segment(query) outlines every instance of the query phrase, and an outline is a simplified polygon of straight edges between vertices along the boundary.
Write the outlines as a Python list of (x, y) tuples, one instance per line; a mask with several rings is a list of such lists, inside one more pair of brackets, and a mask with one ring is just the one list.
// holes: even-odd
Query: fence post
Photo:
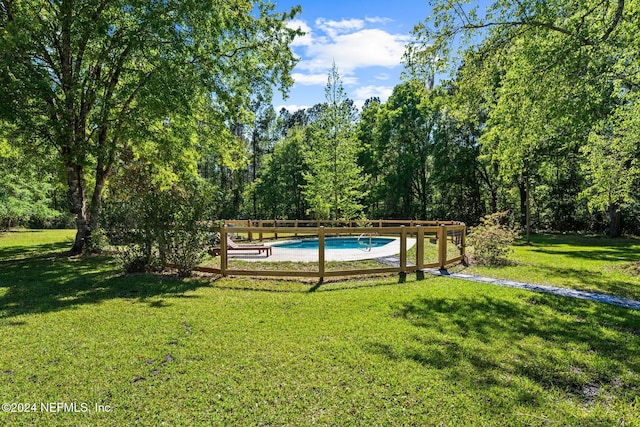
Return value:
[(447, 229), (446, 225), (440, 225), (438, 232), (438, 255), (439, 269), (444, 269), (446, 264), (447, 254)]
[(325, 270), (325, 229), (323, 225), (318, 228), (318, 252), (319, 250), (318, 256), (319, 280), (322, 284), (324, 278)]
[[(248, 235), (248, 241), (252, 242), (252, 232), (253, 231), (249, 230)], [(252, 220), (248, 219), (250, 220), (247, 220), (247, 224), (250, 229), (252, 226)]]
[(461, 254), (459, 255), (463, 256), (463, 264), (466, 265), (466, 261), (467, 262), (465, 258), (466, 254), (466, 234), (467, 230), (465, 225), (462, 231), (461, 240), (461, 246), (460, 250)]
[(404, 225), (401, 226), (400, 247), (400, 266), (399, 281), (403, 284), (406, 280), (407, 253), (407, 234), (406, 229)]
[(416, 280), (423, 280), (424, 278), (424, 230), (419, 224), (417, 227), (416, 240), (417, 238), (416, 245)]
[(227, 226), (226, 224), (221, 228), (220, 239), (220, 267), (222, 276), (226, 278), (227, 262)]

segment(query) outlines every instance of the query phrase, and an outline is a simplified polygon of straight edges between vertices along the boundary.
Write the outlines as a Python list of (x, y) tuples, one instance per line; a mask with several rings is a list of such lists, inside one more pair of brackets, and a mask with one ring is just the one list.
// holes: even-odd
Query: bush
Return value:
[(201, 262), (206, 252), (209, 229), (209, 215), (212, 211), (212, 192), (202, 181), (176, 185), (168, 189), (160, 189), (146, 182), (133, 189), (129, 185), (129, 194), (116, 196), (105, 204), (103, 226), (111, 244), (120, 247), (119, 256), (124, 272), (154, 271), (161, 269), (169, 263), (174, 264), (181, 276), (189, 276), (193, 268)]
[(481, 224), (471, 229), (467, 239), (467, 244), (469, 251), (469, 256), (471, 263), (479, 265), (491, 266), (496, 265), (503, 265), (508, 262), (507, 257), (511, 251), (510, 247), (519, 236), (519, 232), (514, 226), (510, 225), (507, 216), (507, 212), (498, 212), (481, 218)]
[(154, 264), (153, 259), (147, 254), (142, 246), (135, 244), (129, 244), (123, 246), (118, 249), (116, 257), (125, 273), (129, 274), (134, 273), (142, 273), (156, 270), (159, 266), (157, 262)]
[(177, 230), (172, 234), (168, 244), (167, 257), (168, 262), (175, 265), (178, 271), (179, 276), (184, 277), (189, 276), (195, 267), (201, 263), (205, 255), (205, 248), (207, 247), (208, 233), (204, 230), (195, 229), (189, 231), (181, 230)]

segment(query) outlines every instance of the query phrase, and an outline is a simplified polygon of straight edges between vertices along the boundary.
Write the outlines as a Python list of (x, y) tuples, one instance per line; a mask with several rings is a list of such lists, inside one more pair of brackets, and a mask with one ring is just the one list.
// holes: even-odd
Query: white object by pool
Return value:
[[(392, 256), (400, 253), (400, 239), (396, 237), (374, 237), (365, 236), (361, 237), (325, 237), (325, 261), (351, 261), (378, 258)], [(280, 242), (266, 243), (272, 247), (272, 255), (268, 257), (245, 254), (229, 254), (229, 259), (240, 259), (248, 261), (272, 262), (281, 261), (312, 262), (318, 262), (318, 238), (308, 238), (306, 239), (294, 239)], [(415, 239), (407, 238), (407, 250), (415, 245)]]

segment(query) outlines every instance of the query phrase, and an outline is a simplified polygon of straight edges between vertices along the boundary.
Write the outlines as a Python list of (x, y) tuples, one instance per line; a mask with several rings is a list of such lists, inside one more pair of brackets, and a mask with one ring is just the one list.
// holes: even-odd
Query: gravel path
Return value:
[[(597, 293), (553, 286), (536, 284), (502, 279), (498, 279), (459, 273), (451, 273), (446, 270), (430, 269), (424, 269), (425, 273), (429, 273), (437, 276), (448, 277), (475, 282), (486, 283), (502, 286), (523, 289), (567, 297), (589, 300), (632, 309), (640, 310), (640, 301), (617, 296)], [(386, 257), (378, 260), (379, 262), (390, 265), (399, 265), (399, 258)]]
[(450, 273), (445, 270), (430, 269), (424, 271), (436, 275), (446, 277), (451, 277), (463, 280), (485, 283), (508, 287), (524, 289), (537, 292), (548, 293), (561, 296), (589, 300), (623, 307), (627, 308), (640, 310), (640, 301), (634, 300), (613, 295), (603, 294), (592, 292), (559, 287), (554, 286), (537, 284), (485, 277), (459, 273)]

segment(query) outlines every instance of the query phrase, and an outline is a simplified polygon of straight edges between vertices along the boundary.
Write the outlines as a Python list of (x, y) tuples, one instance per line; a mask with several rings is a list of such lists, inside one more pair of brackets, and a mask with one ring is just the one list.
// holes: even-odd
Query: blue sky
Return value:
[(323, 101), (328, 73), (334, 60), (341, 76), (348, 97), (354, 100), (359, 108), (370, 96), (379, 96), (384, 103), (392, 91), (393, 87), (399, 83), (402, 69), (401, 59), (406, 43), (412, 39), (410, 33), (414, 25), (426, 19), (432, 13), (427, 0), (320, 0), (274, 0), (278, 11), (288, 10), (294, 5), (300, 4), (303, 10), (290, 25), (295, 28), (300, 28), (308, 34), (293, 42), (293, 50), (300, 60), (292, 74), (295, 81), (288, 99), (283, 100), (279, 94), (275, 94), (273, 102), (277, 112), (282, 106), (294, 111), (299, 108), (306, 108)]

